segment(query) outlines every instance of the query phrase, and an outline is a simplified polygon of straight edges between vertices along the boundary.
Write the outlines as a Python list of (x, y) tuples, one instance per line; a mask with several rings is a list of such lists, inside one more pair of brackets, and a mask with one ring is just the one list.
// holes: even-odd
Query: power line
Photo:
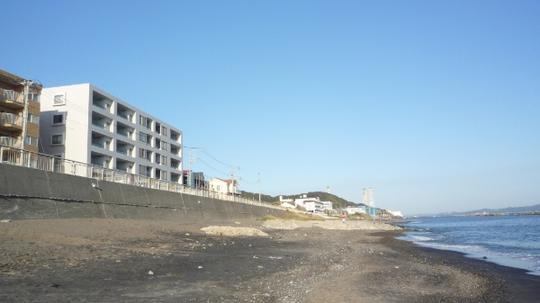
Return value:
[(217, 168), (216, 168), (205, 161), (201, 159), (198, 159), (201, 163), (205, 165), (216, 172), (220, 173), (221, 175), (226, 176), (229, 174), (225, 172)]
[(188, 149), (195, 150), (199, 150), (208, 157), (212, 160), (230, 169), (238, 169), (240, 168), (236, 165), (233, 165), (220, 160), (216, 157), (209, 153), (205, 148), (201, 147), (187, 146), (185, 146), (183, 147)]

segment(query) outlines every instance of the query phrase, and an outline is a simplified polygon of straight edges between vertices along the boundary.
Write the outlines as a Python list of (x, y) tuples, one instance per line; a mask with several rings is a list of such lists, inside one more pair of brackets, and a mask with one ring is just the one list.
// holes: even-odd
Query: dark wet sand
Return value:
[[(467, 258), (458, 253), (416, 247), (410, 243), (394, 239), (396, 232), (375, 232), (322, 230), (317, 228), (286, 231), (266, 230), (272, 238), (243, 238), (209, 237), (199, 231), (200, 226), (188, 226), (167, 222), (90, 219), (16, 221), (0, 224), (0, 302), (290, 302), (538, 302), (540, 298), (540, 277), (528, 275), (523, 271)], [(258, 221), (250, 221), (227, 225), (240, 226), (258, 226)]]

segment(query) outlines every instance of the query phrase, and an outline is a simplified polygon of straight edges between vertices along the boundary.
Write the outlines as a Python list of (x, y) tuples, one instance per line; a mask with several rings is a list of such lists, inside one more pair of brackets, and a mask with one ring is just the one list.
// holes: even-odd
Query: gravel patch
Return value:
[(244, 227), (219, 226), (209, 226), (207, 227), (201, 228), (201, 231), (208, 235), (220, 236), (235, 237), (243, 236), (248, 237), (268, 237), (268, 234), (256, 228)]

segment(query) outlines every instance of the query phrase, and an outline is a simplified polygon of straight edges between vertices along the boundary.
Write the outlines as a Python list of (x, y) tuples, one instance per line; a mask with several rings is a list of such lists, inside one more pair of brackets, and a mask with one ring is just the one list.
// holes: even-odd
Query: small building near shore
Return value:
[(332, 211), (333, 209), (333, 203), (330, 201), (320, 201), (322, 205), (323, 210), (326, 211)]
[(227, 179), (213, 178), (209, 180), (209, 189), (212, 191), (225, 194), (234, 195), (238, 195), (237, 181), (233, 179)]
[(323, 212), (324, 210), (323, 205), (317, 196), (317, 198), (308, 198), (304, 196), (303, 198), (299, 198), (294, 200), (294, 202), (296, 207), (300, 207), (304, 209), (309, 212)]

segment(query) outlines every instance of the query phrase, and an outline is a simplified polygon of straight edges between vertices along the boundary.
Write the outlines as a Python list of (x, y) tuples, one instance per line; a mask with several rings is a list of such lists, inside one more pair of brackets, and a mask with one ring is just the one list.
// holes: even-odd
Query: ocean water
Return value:
[(525, 269), (531, 274), (540, 275), (540, 216), (507, 216), (485, 217), (481, 216), (475, 217), (433, 217), (413, 218), (404, 225), (410, 230), (398, 239), (410, 241), (422, 246), (465, 253), (467, 256), (507, 266)]

